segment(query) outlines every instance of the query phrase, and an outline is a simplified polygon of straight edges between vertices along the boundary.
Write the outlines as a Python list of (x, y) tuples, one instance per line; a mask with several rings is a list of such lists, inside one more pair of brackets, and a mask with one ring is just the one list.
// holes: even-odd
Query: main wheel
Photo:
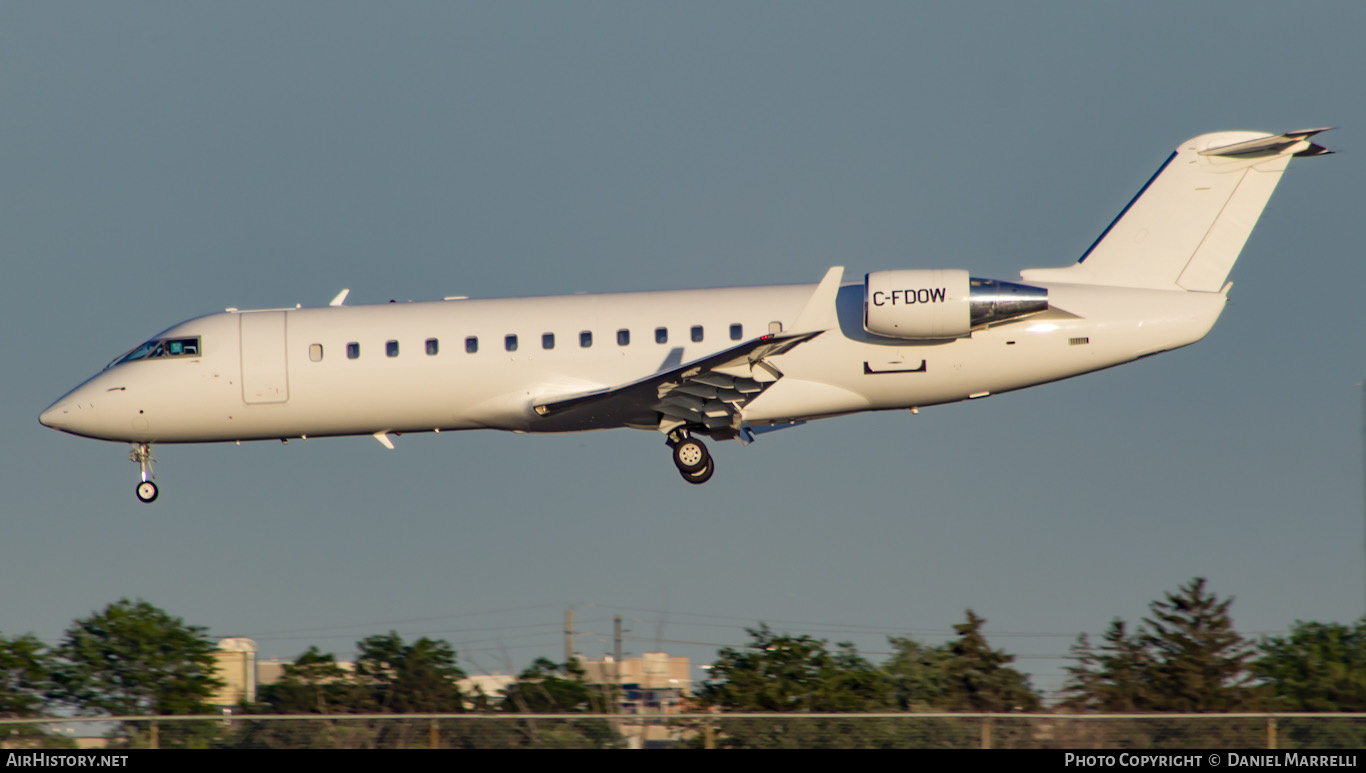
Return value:
[(155, 500), (159, 493), (158, 488), (154, 482), (150, 481), (143, 481), (138, 484), (136, 488), (136, 495), (139, 500), (144, 503), (149, 503)]
[(700, 485), (710, 480), (714, 472), (715, 464), (709, 459), (705, 466), (695, 472), (690, 473), (679, 471), (683, 479), (692, 484)]
[(710, 460), (710, 456), (704, 444), (697, 440), (688, 438), (677, 443), (673, 449), (674, 462), (680, 471), (686, 474), (695, 473), (707, 466)]

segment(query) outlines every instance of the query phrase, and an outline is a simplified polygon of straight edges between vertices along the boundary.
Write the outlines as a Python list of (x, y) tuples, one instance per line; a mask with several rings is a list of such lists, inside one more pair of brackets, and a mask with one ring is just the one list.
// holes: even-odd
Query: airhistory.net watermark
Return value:
[(127, 765), (128, 755), (86, 754), (63, 754), (43, 752), (28, 752), (22, 753), (10, 752), (6, 754), (5, 765), (19, 767), (121, 767)]

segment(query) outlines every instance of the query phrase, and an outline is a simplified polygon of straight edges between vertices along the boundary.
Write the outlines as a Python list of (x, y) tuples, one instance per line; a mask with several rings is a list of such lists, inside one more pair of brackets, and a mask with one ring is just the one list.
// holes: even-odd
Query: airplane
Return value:
[(1332, 153), (1310, 139), (1327, 128), (1283, 133), (1219, 132), (1182, 142), (1074, 265), (1022, 270), (1020, 282), (979, 278), (962, 269), (898, 269), (869, 272), (861, 282), (843, 282), (844, 267), (831, 267), (820, 283), (503, 299), (446, 298), (442, 301), (345, 306), (346, 289), (324, 307), (247, 310), (232, 308), (176, 324), (119, 357), (41, 412), (41, 424), (73, 435), (128, 443), (141, 473), (135, 494), (142, 503), (157, 500), (152, 445), (368, 435), (393, 450), (392, 434), (480, 429), (533, 433), (633, 428), (662, 434), (683, 480), (700, 485), (713, 477), (716, 461), (700, 437), (749, 443), (763, 433), (819, 419), (870, 411), (904, 410), (981, 398), (1108, 368), (1197, 342), (1213, 327), (1228, 298), (1227, 276), (1291, 158)]

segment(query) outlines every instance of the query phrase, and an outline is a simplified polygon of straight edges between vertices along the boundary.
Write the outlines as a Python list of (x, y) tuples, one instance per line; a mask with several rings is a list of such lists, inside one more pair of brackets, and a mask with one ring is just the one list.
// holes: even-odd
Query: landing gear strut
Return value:
[(714, 460), (703, 443), (683, 431), (677, 431), (670, 435), (668, 443), (672, 448), (674, 462), (684, 480), (692, 484), (701, 484), (709, 481), (714, 472)]
[(152, 464), (155, 460), (151, 452), (150, 444), (144, 443), (135, 443), (129, 454), (129, 460), (138, 463), (140, 467), (141, 482), (137, 485), (135, 492), (138, 499), (144, 503), (150, 503), (157, 498), (159, 491), (154, 479)]

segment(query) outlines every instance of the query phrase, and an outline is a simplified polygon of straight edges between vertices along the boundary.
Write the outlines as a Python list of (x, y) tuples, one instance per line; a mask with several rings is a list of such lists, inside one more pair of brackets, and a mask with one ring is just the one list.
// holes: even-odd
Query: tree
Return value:
[(31, 633), (12, 639), (0, 635), (0, 718), (11, 719), (29, 718), (41, 716), (45, 703), (43, 691), (46, 682), (50, 659), (44, 646)]
[(937, 711), (948, 689), (945, 663), (947, 656), (943, 648), (929, 646), (908, 637), (888, 637), (893, 651), (891, 658), (883, 664), (883, 669), (892, 682), (893, 702), (898, 709), (911, 711)]
[[(618, 698), (617, 688), (612, 685), (589, 684), (586, 680), (586, 672), (576, 659), (561, 664), (539, 657), (533, 664), (522, 672), (515, 683), (503, 689), (504, 698), (500, 705), (502, 711), (529, 715), (525, 722), (515, 725), (524, 746), (558, 748), (619, 748), (622, 742), (621, 736), (608, 721), (596, 717), (549, 724), (530, 715), (542, 713), (576, 713), (603, 715), (612, 713)], [(469, 742), (467, 746), (475, 749), (479, 743)], [(501, 727), (507, 729), (515, 726), (505, 724)]]
[(306, 713), (335, 714), (357, 713), (366, 709), (364, 696), (351, 677), (351, 672), (340, 667), (331, 653), (323, 654), (313, 645), (291, 664), (285, 664), (280, 680), (258, 687), (258, 704), (250, 709), (258, 713), (302, 714)]
[(1141, 638), (1151, 657), (1152, 685), (1157, 710), (1184, 712), (1221, 712), (1255, 710), (1261, 702), (1261, 695), (1252, 686), (1253, 676), (1248, 663), (1256, 655), (1251, 644), (1235, 631), (1228, 610), (1234, 598), (1221, 601), (1207, 590), (1205, 578), (1196, 578), (1173, 593), (1166, 593), (1164, 599), (1150, 603), (1151, 616), (1143, 620), (1148, 629)]
[(803, 718), (798, 715), (814, 712), (859, 712), (887, 710), (894, 706), (893, 680), (881, 669), (866, 661), (851, 644), (839, 643), (832, 652), (825, 641), (806, 636), (776, 635), (765, 624), (756, 629), (747, 629), (752, 641), (744, 648), (722, 648), (696, 700), (700, 707), (729, 712), (794, 712), (790, 720), (723, 718), (707, 721), (715, 726), (722, 745), (732, 748), (889, 748), (897, 746), (899, 736), (890, 728), (863, 722)]
[(503, 690), (504, 699), (501, 703), (502, 711), (524, 713), (606, 713), (611, 710), (615, 697), (613, 693), (585, 683), (586, 672), (575, 659), (561, 665), (544, 658), (539, 658), (520, 674), (517, 681)]
[(49, 696), (83, 714), (151, 715), (203, 713), (211, 709), (205, 702), (222, 683), (216, 676), (215, 645), (205, 636), (206, 628), (189, 625), (142, 600), (134, 602), (124, 599), (87, 618), (75, 620), (57, 649)]
[[(1275, 709), (1280, 711), (1355, 712), (1366, 711), (1366, 617), (1351, 625), (1297, 621), (1288, 636), (1265, 638), (1260, 645), (1260, 656), (1254, 664), (1255, 673), (1267, 682)], [(1360, 748), (1366, 741), (1366, 730), (1352, 719), (1280, 719), (1280, 733), (1293, 748)]]
[[(311, 713), (329, 718), (307, 723), (244, 722), (231, 742), (233, 746), (279, 748), (298, 745), (300, 735), (307, 735), (310, 745), (327, 748), (402, 748), (426, 746), (430, 737), (431, 721), (346, 720), (348, 714), (384, 713), (405, 714), (464, 712), (466, 706), (457, 682), (466, 675), (456, 664), (456, 653), (446, 641), (420, 638), (409, 645), (394, 631), (370, 637), (357, 642), (358, 655), (353, 669), (342, 668), (333, 655), (311, 647), (285, 668), (280, 681), (260, 688), (260, 703), (248, 709), (260, 713)], [(442, 738), (457, 738), (464, 725), (443, 724)]]
[(1366, 711), (1366, 617), (1351, 626), (1333, 623), (1297, 622), (1288, 636), (1265, 638), (1260, 645), (1261, 657), (1253, 664), (1257, 675), (1268, 681), (1278, 710), (1289, 711), (1353, 712)]
[[(44, 694), (51, 664), (51, 657), (43, 644), (29, 633), (12, 639), (0, 634), (0, 719), (21, 719), (42, 717), (47, 704)], [(35, 725), (0, 726), (0, 748), (74, 748), (74, 740), (50, 734), (43, 727)]]
[(456, 653), (446, 641), (421, 638), (407, 645), (396, 632), (366, 638), (357, 643), (358, 655), (353, 669), (342, 668), (331, 653), (321, 653), (316, 646), (311, 647), (285, 668), (281, 679), (260, 689), (258, 710), (273, 713), (351, 714), (358, 713), (456, 713), (464, 711), (464, 699), (457, 682), (466, 675), (456, 664)]
[(743, 649), (723, 648), (698, 696), (699, 703), (730, 711), (776, 712), (781, 711), (868, 711), (889, 708), (892, 700), (891, 684), (882, 673), (859, 655), (850, 644), (840, 644), (836, 653), (829, 652), (826, 641), (805, 636), (775, 635), (765, 624), (756, 629), (747, 629), (752, 642)]
[(411, 645), (405, 645), (397, 633), (392, 631), (386, 635), (371, 636), (358, 643), (359, 654), (356, 663), (356, 678), (359, 683), (371, 686), (374, 708), (382, 712), (411, 713), (460, 712), (464, 710), (463, 698), (457, 682), (467, 675), (456, 666), (456, 653), (446, 641), (420, 638)]
[[(946, 697), (950, 690), (950, 675), (947, 665), (951, 657), (948, 645), (930, 646), (907, 637), (888, 637), (894, 653), (881, 667), (892, 684), (894, 706), (900, 710), (921, 713), (947, 711)], [(889, 723), (889, 733), (895, 733), (895, 742), (890, 746), (924, 748), (970, 748), (981, 744), (978, 723), (967, 723), (955, 718), (918, 719), (912, 723)]]
[(1152, 682), (1154, 676), (1152, 658), (1144, 643), (1144, 633), (1129, 635), (1125, 621), (1114, 619), (1104, 635), (1103, 642), (1098, 649), (1092, 647), (1086, 634), (1081, 634), (1072, 648), (1072, 656), (1078, 664), (1064, 668), (1071, 678), (1063, 690), (1070, 695), (1062, 704), (1068, 707), (1081, 710), (1119, 713), (1153, 711), (1159, 704), (1153, 693)]
[[(244, 706), (246, 713), (315, 714), (326, 717), (341, 716), (367, 711), (369, 705), (367, 692), (354, 681), (352, 672), (339, 666), (333, 654), (320, 652), (316, 646), (311, 646), (292, 663), (285, 665), (280, 680), (257, 687), (258, 702)], [(370, 748), (376, 735), (373, 727), (320, 721), (278, 722), (234, 722), (232, 732), (223, 744), (231, 748), (295, 748), (304, 743), (313, 748)]]
[(1030, 686), (1027, 677), (1009, 666), (1015, 658), (1001, 650), (991, 650), (981, 629), (986, 621), (968, 608), (966, 622), (953, 626), (958, 638), (946, 644), (944, 651), (945, 690), (941, 700), (944, 709), (958, 711), (987, 712), (1032, 711), (1039, 707), (1039, 697)]
[[(1205, 578), (1197, 578), (1149, 605), (1150, 614), (1131, 635), (1122, 620), (1113, 620), (1100, 648), (1093, 648), (1084, 634), (1072, 650), (1077, 663), (1067, 669), (1071, 677), (1065, 689), (1070, 695), (1065, 704), (1086, 711), (1121, 712), (1209, 712), (1254, 711), (1263, 706), (1265, 690), (1256, 686), (1250, 664), (1255, 649), (1234, 629), (1229, 612), (1233, 599), (1221, 600), (1207, 589)], [(1208, 737), (1193, 742), (1209, 743)]]

